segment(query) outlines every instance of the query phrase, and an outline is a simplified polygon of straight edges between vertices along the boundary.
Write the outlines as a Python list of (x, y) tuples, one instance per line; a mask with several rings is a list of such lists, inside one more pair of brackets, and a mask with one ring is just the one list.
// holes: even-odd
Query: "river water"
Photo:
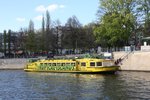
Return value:
[(88, 74), (80, 74), (58, 73), (41, 73), (25, 72), (21, 70), (1, 70), (0, 73), (0, 100), (149, 100), (150, 98), (150, 72), (119, 72), (114, 75)]

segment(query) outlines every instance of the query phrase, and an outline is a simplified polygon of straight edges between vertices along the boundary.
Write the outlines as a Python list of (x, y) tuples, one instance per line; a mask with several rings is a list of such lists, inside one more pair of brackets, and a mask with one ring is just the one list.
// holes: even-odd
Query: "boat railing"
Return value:
[(31, 63), (35, 62), (41, 59), (37, 58), (31, 58), (33, 59), (29, 59), (28, 62)]

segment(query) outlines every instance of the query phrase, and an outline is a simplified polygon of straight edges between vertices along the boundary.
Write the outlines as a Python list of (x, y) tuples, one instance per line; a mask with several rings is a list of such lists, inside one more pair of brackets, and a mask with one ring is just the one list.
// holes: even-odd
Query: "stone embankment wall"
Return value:
[(137, 71), (150, 71), (150, 52), (138, 51), (134, 51), (130, 53), (128, 52), (115, 52), (113, 53), (114, 57), (115, 60), (121, 57), (121, 58), (124, 57), (125, 57), (123, 61), (120, 63), (121, 69), (122, 70)]
[[(137, 71), (150, 71), (150, 52), (139, 51), (135, 51), (131, 53), (127, 52), (115, 52), (113, 53), (115, 61), (116, 59), (117, 61), (117, 59), (125, 57), (124, 60), (120, 63), (121, 69), (122, 70)], [(17, 58), (13, 59), (0, 59), (0, 69), (23, 69), (24, 67), (27, 63), (28, 59), (20, 58)]]
[(14, 58), (12, 59), (0, 59), (0, 69), (15, 69), (13, 70), (18, 69), (23, 69), (25, 65), (26, 65), (28, 60), (23, 58)]

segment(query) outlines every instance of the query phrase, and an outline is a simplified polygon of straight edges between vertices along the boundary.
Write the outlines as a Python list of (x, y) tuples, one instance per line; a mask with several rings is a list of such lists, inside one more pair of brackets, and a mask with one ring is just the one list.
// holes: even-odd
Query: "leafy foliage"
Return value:
[(27, 34), (26, 42), (26, 46), (27, 50), (32, 51), (30, 52), (35, 52), (36, 50), (36, 36), (34, 30), (34, 24), (32, 20), (30, 20), (29, 24), (29, 28), (26, 34)]
[(145, 36), (150, 36), (150, 27), (149, 29), (150, 25), (150, 1), (148, 0), (138, 0), (137, 2), (139, 6), (138, 6), (137, 10), (140, 17), (140, 19), (139, 20), (143, 23), (139, 23), (144, 27), (143, 31)]
[(99, 25), (96, 27), (95, 27), (94, 31), (96, 39), (96, 42), (100, 44), (101, 46), (106, 47), (116, 47), (116, 46), (120, 47), (126, 45), (128, 45), (128, 40), (134, 29), (134, 26), (135, 20), (134, 16), (131, 11), (132, 9), (131, 4), (132, 6), (133, 0), (131, 0), (127, 2), (123, 0), (101, 0), (101, 4), (100, 6), (105, 12), (103, 16), (100, 19)]

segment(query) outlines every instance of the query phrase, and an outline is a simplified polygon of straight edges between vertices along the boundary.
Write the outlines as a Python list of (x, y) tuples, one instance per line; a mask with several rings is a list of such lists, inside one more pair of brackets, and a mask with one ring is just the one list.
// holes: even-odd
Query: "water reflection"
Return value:
[(102, 93), (103, 93), (102, 99), (105, 100), (117, 100), (115, 99), (120, 100), (128, 100), (128, 95), (126, 89), (127, 88), (125, 84), (125, 80), (120, 79), (120, 75), (108, 75), (110, 76), (105, 76), (105, 80), (103, 82), (103, 89)]
[[(102, 84), (99, 84), (103, 82), (104, 78), (105, 77), (101, 75), (79, 74), (65, 74), (47, 73), (28, 73), (28, 77), (34, 78), (32, 80), (32, 81), (35, 80), (36, 82), (37, 83), (42, 83), (46, 85), (42, 86), (41, 85), (42, 84), (38, 84), (39, 86), (36, 87), (36, 91), (42, 90), (43, 91), (47, 91), (48, 94), (49, 92), (49, 97), (52, 97), (50, 96), (57, 98), (64, 97), (61, 99), (67, 100), (65, 99), (69, 99), (68, 98), (77, 100), (78, 99), (85, 99), (90, 100), (95, 98), (95, 99), (99, 97), (99, 94), (101, 91)], [(37, 90), (37, 87), (39, 87), (39, 89)], [(45, 89), (43, 88), (46, 87)], [(35, 88), (34, 86), (33, 88)], [(38, 75), (35, 75), (36, 74)]]
[(70, 74), (64, 73), (66, 74), (60, 73), (27, 73), (23, 71), (13, 71), (10, 70), (6, 71), (0, 71), (0, 99), (4, 100), (8, 100), (12, 99), (19, 100), (50, 100), (136, 100), (140, 99), (147, 100), (150, 98), (149, 93), (150, 95), (150, 73), (140, 72), (119, 72), (118, 74), (114, 75), (107, 75), (93, 74), (95, 75), (89, 74)]

